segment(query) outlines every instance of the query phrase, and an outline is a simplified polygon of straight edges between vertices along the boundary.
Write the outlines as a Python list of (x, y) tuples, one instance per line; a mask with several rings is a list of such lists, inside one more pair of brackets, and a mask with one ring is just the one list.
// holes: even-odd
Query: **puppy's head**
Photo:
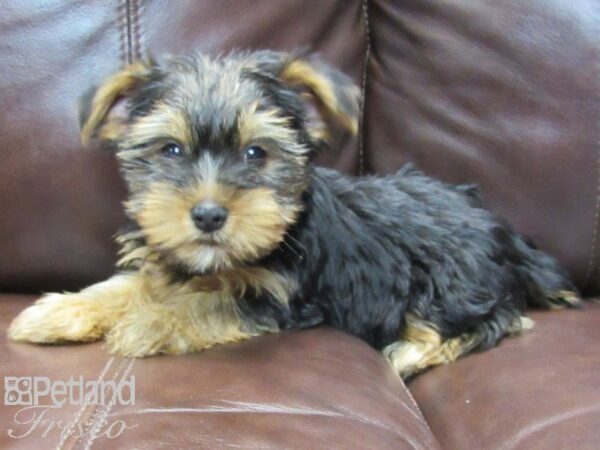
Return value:
[(130, 192), (126, 207), (128, 215), (139, 224), (148, 245), (168, 260), (193, 273), (209, 273), (251, 263), (265, 256), (280, 244), (289, 226), (293, 224), (302, 208), (302, 194), (308, 188), (310, 159), (327, 138), (327, 125), (334, 122), (353, 132), (357, 130), (358, 90), (347, 77), (314, 58), (302, 58), (280, 53), (264, 51), (253, 53), (240, 53), (221, 58), (214, 58), (198, 55), (135, 63), (114, 75), (92, 92), (82, 113), (82, 139), (98, 138), (116, 146), (122, 170)]

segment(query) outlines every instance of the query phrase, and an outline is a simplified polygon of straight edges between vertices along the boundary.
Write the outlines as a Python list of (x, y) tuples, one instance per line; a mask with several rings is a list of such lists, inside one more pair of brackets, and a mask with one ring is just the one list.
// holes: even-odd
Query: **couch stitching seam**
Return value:
[[(96, 426), (98, 422), (97, 417), (101, 412), (101, 408), (106, 406), (104, 405), (95, 405), (93, 409), (89, 415), (88, 413), (88, 419), (86, 422), (80, 437), (79, 438), (76, 443), (83, 445), (83, 439), (87, 436), (89, 440), (89, 434), (93, 431)], [(120, 372), (122, 367), (126, 360), (122, 359), (108, 382), (114, 382)]]
[[(597, 272), (597, 252), (598, 232), (598, 228), (600, 220), (600, 136), (597, 141), (596, 160), (596, 167), (597, 183), (596, 192), (595, 213), (592, 238), (590, 252), (588, 262), (584, 287), (587, 290), (592, 280), (592, 276)], [(600, 121), (598, 127), (600, 130)]]
[[(86, 436), (86, 434), (90, 433), (96, 425), (97, 421), (96, 419), (101, 409), (104, 405), (94, 405), (94, 408), (90, 412), (87, 417), (88, 418), (83, 429), (83, 431), (76, 443), (83, 445), (83, 440)], [(123, 358), (113, 373), (113, 374), (108, 383), (115, 381), (122, 368), (125, 361)]]
[(132, 29), (132, 19), (133, 21), (132, 12), (132, 4), (133, 0), (127, 0), (127, 33), (128, 41), (127, 39), (128, 49), (128, 64), (132, 64), (134, 60), (134, 47)]
[[(57, 445), (56, 450), (60, 450), (64, 448), (64, 446), (69, 438), (71, 432), (76, 425), (79, 424), (83, 415), (90, 405), (89, 405), (82, 401), (82, 407), (78, 410), (69, 426), (63, 430), (61, 438)], [(114, 361), (114, 357), (111, 356), (106, 362), (97, 378), (98, 381), (102, 381), (108, 370)], [(75, 439), (69, 447), (71, 449), (77, 444), (78, 439)]]
[(131, 33), (133, 44), (133, 51), (132, 60), (141, 60), (141, 51), (142, 47), (141, 44), (140, 21), (140, 0), (131, 0), (132, 4), (132, 16)]
[(129, 65), (133, 62), (132, 53), (131, 23), (131, 0), (124, 0), (124, 31), (125, 40), (124, 44), (125, 48), (125, 63)]
[(359, 151), (359, 174), (363, 175), (365, 171), (364, 150), (364, 114), (366, 94), (367, 82), (368, 67), (371, 51), (371, 46), (370, 27), (368, 7), (368, 0), (363, 0), (362, 3), (363, 16), (365, 25), (365, 45), (364, 62), (362, 79), (359, 120), (360, 120)]
[[(82, 450), (89, 450), (94, 442), (99, 436), (99, 432), (102, 426), (106, 423), (106, 419), (116, 403), (111, 400), (107, 405), (102, 405), (103, 407), (96, 410), (96, 414), (92, 418), (93, 422), (89, 428), (88, 427), (89, 432), (87, 441)], [(111, 381), (115, 381), (117, 385), (124, 380), (132, 370), (135, 360), (132, 358), (127, 366), (119, 377), (118, 376), (121, 369), (122, 365), (128, 359), (124, 359), (113, 376)]]
[(127, 63), (127, 48), (126, 39), (127, 41), (126, 33), (127, 25), (126, 20), (126, 11), (127, 9), (126, 0), (121, 0), (117, 9), (117, 25), (119, 32), (119, 56), (122, 62), (125, 64)]
[(432, 430), (423, 413), (411, 392), (407, 386), (402, 382), (404, 389), (412, 404), (419, 414), (423, 420), (427, 428), (433, 437), (435, 438), (435, 435)]

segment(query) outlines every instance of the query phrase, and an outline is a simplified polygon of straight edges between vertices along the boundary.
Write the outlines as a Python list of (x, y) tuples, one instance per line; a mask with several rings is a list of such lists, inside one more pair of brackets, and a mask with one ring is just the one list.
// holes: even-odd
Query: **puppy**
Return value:
[(578, 305), (579, 296), (555, 260), (512, 231), (506, 223), (483, 208), (475, 187), (450, 185), (431, 179), (408, 165), (392, 176), (355, 178), (310, 165), (314, 155), (324, 147), (329, 124), (337, 124), (356, 134), (360, 93), (348, 77), (313, 58), (264, 51), (214, 58), (196, 54), (135, 63), (116, 74), (91, 93), (82, 116), (82, 140), (98, 139), (115, 150), (130, 193), (124, 207), (132, 225), (117, 238), (122, 248), (119, 273), (78, 293), (49, 294), (19, 314), (9, 329), (10, 339), (38, 343), (105, 340), (110, 352), (132, 357), (193, 352), (267, 333), (325, 324), (347, 331), (381, 350), (401, 377), (407, 377), (433, 365), (450, 362), (471, 351), (495, 346), (502, 337), (531, 327), (532, 322), (521, 315), (528, 304), (556, 308)]

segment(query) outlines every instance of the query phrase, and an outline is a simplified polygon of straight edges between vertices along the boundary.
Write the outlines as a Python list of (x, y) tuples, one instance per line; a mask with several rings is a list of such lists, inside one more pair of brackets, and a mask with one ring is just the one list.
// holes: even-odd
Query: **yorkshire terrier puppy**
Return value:
[(324, 324), (352, 333), (381, 350), (401, 377), (407, 377), (433, 365), (450, 362), (468, 352), (493, 347), (503, 336), (529, 328), (532, 322), (521, 315), (528, 304), (556, 308), (579, 304), (575, 289), (555, 260), (537, 249), (496, 216), (483, 208), (474, 186), (456, 186), (437, 181), (408, 166), (388, 177), (352, 177), (311, 165), (312, 158), (325, 144), (328, 126), (336, 123), (356, 134), (360, 93), (348, 77), (314, 58), (262, 51), (251, 53), (237, 52), (221, 58), (194, 55), (135, 63), (117, 73), (91, 93), (82, 114), (82, 140), (97, 139), (115, 149), (130, 193), (125, 206), (132, 227), (117, 238), (122, 247), (121, 272), (78, 293), (48, 294), (20, 314), (8, 329), (11, 340), (41, 343), (105, 340), (110, 352), (133, 357), (191, 352), (264, 334)]

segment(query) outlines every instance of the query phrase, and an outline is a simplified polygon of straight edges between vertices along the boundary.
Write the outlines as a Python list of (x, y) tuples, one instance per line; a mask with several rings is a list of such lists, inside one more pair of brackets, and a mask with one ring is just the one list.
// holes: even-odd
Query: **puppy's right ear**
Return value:
[(81, 141), (85, 146), (92, 138), (97, 137), (103, 140), (115, 140), (121, 133), (124, 123), (127, 118), (126, 103), (127, 98), (138, 88), (150, 80), (155, 68), (153, 61), (132, 63), (131, 64), (110, 77), (98, 87), (92, 89), (81, 99), (79, 116), (81, 131)]

